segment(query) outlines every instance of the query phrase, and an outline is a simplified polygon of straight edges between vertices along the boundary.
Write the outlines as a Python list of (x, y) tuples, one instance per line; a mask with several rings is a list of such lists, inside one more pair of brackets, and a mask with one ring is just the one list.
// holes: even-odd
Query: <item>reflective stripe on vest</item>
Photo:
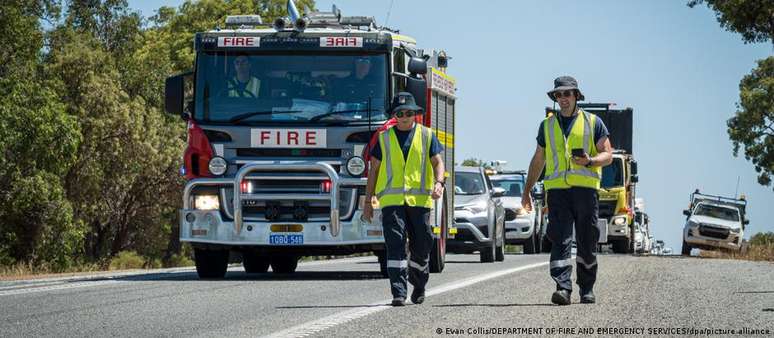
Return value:
[(228, 81), (228, 97), (238, 97), (257, 98), (260, 88), (260, 80), (252, 76), (246, 84), (242, 90), (240, 84), (236, 76)]
[(376, 193), (381, 207), (404, 205), (431, 208), (432, 204), (431, 194), (432, 190), (432, 168), (428, 163), (432, 131), (422, 125), (416, 124), (407, 158), (405, 158), (398, 140), (393, 127), (382, 133), (379, 138), (379, 143), (382, 153), (382, 159), (376, 186)]
[(553, 115), (546, 118), (543, 131), (548, 140), (546, 150), (546, 162), (544, 183), (545, 189), (563, 189), (575, 186), (599, 189), (602, 169), (598, 166), (588, 168), (574, 164), (571, 160), (571, 149), (582, 147), (589, 156), (595, 156), (598, 152), (596, 145), (593, 141), (593, 132), (596, 121), (596, 116), (580, 110), (577, 118), (573, 121), (569, 135), (565, 137), (557, 117)]

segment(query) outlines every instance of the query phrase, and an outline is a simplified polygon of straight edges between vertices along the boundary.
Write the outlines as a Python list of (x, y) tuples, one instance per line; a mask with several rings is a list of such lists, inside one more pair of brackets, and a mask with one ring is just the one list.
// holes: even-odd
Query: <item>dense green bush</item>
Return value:
[[(66, 7), (61, 0), (0, 0), (0, 114), (0, 267), (22, 266), (31, 271), (69, 271), (78, 265), (129, 268), (186, 265), (192, 264), (190, 250), (182, 250), (177, 238), (177, 213), (183, 181), (178, 172), (185, 143), (185, 122), (163, 113), (163, 85), (167, 76), (189, 70), (193, 64), (193, 38), (195, 33), (223, 25), (226, 14), (261, 14), (266, 21), (285, 14), (285, 0), (214, 0), (186, 1), (177, 9), (163, 6), (151, 19), (144, 19), (123, 0), (68, 1)], [(299, 0), (299, 8), (314, 8), (313, 0)]]

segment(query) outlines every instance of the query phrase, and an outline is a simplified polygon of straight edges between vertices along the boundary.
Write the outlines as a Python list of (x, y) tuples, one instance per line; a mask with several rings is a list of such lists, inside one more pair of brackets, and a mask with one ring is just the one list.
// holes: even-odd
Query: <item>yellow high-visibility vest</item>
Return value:
[(596, 116), (579, 109), (578, 115), (573, 122), (569, 135), (565, 137), (557, 117), (553, 115), (546, 118), (543, 124), (543, 130), (546, 141), (546, 160), (544, 184), (545, 189), (566, 189), (572, 187), (583, 187), (599, 189), (602, 169), (599, 165), (589, 168), (575, 164), (571, 159), (571, 149), (583, 148), (586, 153), (593, 157), (598, 153), (594, 139), (594, 129), (596, 122)]
[(237, 78), (234, 77), (228, 81), (228, 97), (234, 97), (257, 98), (260, 90), (260, 80), (254, 77), (250, 77), (249, 81), (245, 85), (243, 90), (240, 90), (240, 84)]
[(389, 206), (398, 206), (403, 205), (432, 208), (432, 200), (431, 196), (434, 183), (433, 171), (429, 159), (429, 154), (432, 137), (432, 130), (416, 123), (413, 136), (407, 158), (404, 159), (403, 153), (394, 130), (396, 127), (391, 128), (379, 136), (379, 144), (382, 154), (382, 159), (376, 185), (376, 195), (382, 208)]

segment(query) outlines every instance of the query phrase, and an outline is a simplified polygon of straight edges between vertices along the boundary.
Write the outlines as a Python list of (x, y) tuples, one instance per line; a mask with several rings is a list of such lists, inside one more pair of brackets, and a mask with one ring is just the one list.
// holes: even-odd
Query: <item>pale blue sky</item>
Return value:
[[(734, 195), (738, 175), (741, 179), (739, 191), (748, 196), (750, 224), (746, 232), (774, 231), (774, 193), (771, 188), (758, 185), (752, 164), (741, 157), (735, 159), (726, 131), (726, 121), (736, 110), (739, 80), (755, 66), (755, 60), (770, 56), (774, 50), (770, 44), (744, 45), (739, 35), (722, 30), (710, 10), (704, 7), (689, 9), (682, 0), (630, 1), (479, 1), (419, 1), (395, 0), (388, 25), (416, 38), (423, 49), (444, 49), (453, 57), (448, 71), (458, 79), (458, 110), (456, 140), (458, 162), (469, 157), (507, 160), (512, 168), (526, 168), (535, 147), (535, 136), (546, 106), (552, 104), (545, 94), (555, 77), (566, 74), (574, 76), (589, 102), (611, 102), (635, 108), (635, 155), (639, 162), (640, 176), (638, 195), (644, 198), (655, 236), (679, 252), (684, 218), (680, 211), (688, 206), (689, 194), (697, 187), (708, 193)], [(334, 2), (347, 15), (374, 15), (380, 25), (385, 22), (390, 0), (326, 0), (317, 2), (317, 8), (328, 10)], [(129, 0), (130, 5), (149, 17), (160, 5), (179, 6), (180, 0)]]

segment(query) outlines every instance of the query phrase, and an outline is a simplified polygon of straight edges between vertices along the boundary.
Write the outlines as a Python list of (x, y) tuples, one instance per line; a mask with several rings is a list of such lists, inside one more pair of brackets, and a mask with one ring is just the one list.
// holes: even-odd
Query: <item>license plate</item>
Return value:
[(270, 234), (269, 240), (269, 244), (286, 245), (301, 245), (304, 241), (303, 234)]

